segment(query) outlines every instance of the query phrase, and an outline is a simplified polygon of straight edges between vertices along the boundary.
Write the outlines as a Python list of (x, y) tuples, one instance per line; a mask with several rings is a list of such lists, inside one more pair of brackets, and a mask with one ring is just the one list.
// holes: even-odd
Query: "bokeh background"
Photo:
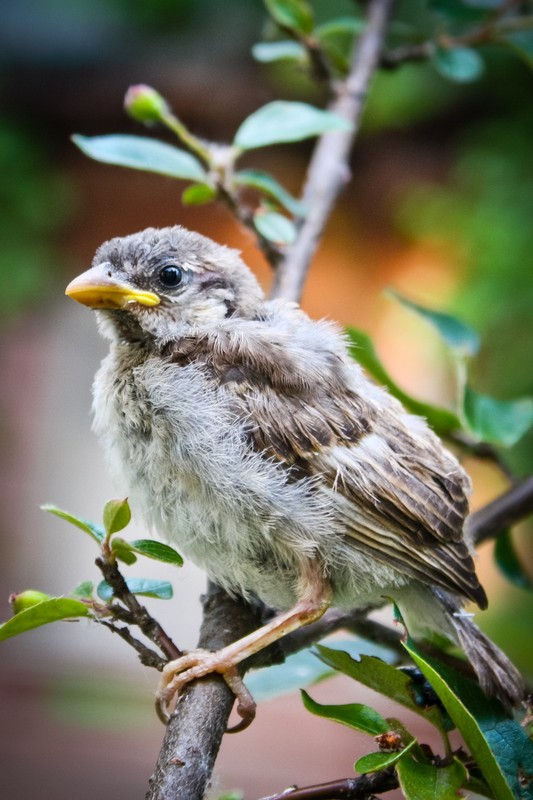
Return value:
[[(241, 250), (266, 288), (271, 275), (253, 241), (220, 205), (186, 209), (180, 202), (182, 184), (158, 176), (101, 165), (85, 159), (69, 140), (70, 133), (146, 133), (121, 110), (126, 87), (141, 82), (156, 86), (190, 128), (204, 137), (228, 142), (244, 116), (275, 97), (323, 101), (301, 73), (254, 64), (250, 45), (259, 40), (266, 20), (261, 0), (70, 0), (6, 0), (0, 32), (0, 276), (2, 292), (0, 335), (0, 493), (0, 598), (3, 620), (9, 616), (8, 593), (34, 587), (55, 595), (67, 594), (82, 580), (98, 578), (90, 539), (38, 509), (49, 501), (89, 519), (98, 519), (104, 502), (115, 495), (90, 428), (90, 384), (104, 350), (90, 313), (63, 297), (65, 283), (88, 266), (96, 247), (105, 239), (147, 227), (181, 223)], [(475, 388), (503, 399), (533, 393), (532, 350), (533, 339), (531, 101), (533, 82), (528, 66), (503, 49), (484, 48), (488, 68), (480, 81), (463, 86), (447, 82), (428, 65), (411, 65), (377, 77), (352, 163), (353, 179), (340, 200), (313, 266), (302, 304), (311, 315), (353, 324), (369, 332), (393, 377), (419, 398), (447, 404), (453, 398), (453, 370), (433, 332), (382, 293), (391, 285), (418, 301), (459, 314), (483, 335), (483, 347), (473, 367)], [(135, 655), (106, 631), (83, 623), (59, 623), (2, 643), (0, 656), (1, 782), (6, 797), (141, 799), (163, 735), (150, 704), (157, 676), (137, 665)], [(296, 693), (265, 704), (251, 729), (224, 742), (216, 773), (214, 793), (241, 787), (251, 799), (295, 783), (304, 785), (350, 775), (355, 757), (373, 748), (368, 738), (309, 716)], [(530, 595), (507, 584), (494, 568), (489, 544), (480, 552), (479, 569), (492, 605), (478, 621), (532, 678), (533, 618)], [(151, 606), (182, 647), (194, 647), (200, 615), (197, 599), (205, 578), (190, 564), (174, 576), (176, 600)], [(268, 170), (297, 194), (312, 147), (305, 144), (259, 150), (247, 163)], [(474, 508), (503, 491), (507, 483), (494, 466), (469, 459), (466, 465), (475, 479)], [(359, 687), (337, 678), (312, 690), (321, 702), (361, 700)], [(519, 476), (533, 471), (531, 435), (506, 455)], [(351, 13), (350, 0), (316, 0), (317, 14)], [(514, 533), (522, 558), (533, 567), (526, 525)], [(142, 574), (169, 577), (155, 562), (144, 562)], [(363, 697), (387, 714), (395, 713), (382, 699)]]

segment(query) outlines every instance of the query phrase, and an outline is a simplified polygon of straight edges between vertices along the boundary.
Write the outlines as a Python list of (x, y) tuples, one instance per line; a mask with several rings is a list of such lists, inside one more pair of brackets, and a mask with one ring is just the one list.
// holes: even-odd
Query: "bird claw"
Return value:
[(235, 726), (228, 728), (227, 733), (233, 733), (241, 731), (247, 728), (255, 717), (256, 705), (251, 694), (244, 684), (236, 666), (219, 657), (219, 653), (199, 649), (190, 652), (175, 660), (168, 662), (163, 669), (160, 683), (156, 695), (156, 713), (163, 723), (167, 724), (170, 718), (173, 701), (177, 702), (182, 689), (191, 681), (213, 673), (219, 673), (223, 678), (237, 699), (237, 712), (241, 719)]

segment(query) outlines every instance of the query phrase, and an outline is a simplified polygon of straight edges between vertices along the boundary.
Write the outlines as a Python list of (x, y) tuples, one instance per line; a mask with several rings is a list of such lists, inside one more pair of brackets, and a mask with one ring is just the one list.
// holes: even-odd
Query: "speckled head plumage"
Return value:
[[(257, 281), (242, 261), (237, 251), (215, 243), (206, 237), (178, 226), (159, 229), (149, 228), (139, 233), (111, 239), (100, 246), (96, 252), (91, 269), (71, 283), (67, 289), (67, 294), (88, 304), (84, 298), (87, 287), (99, 283), (99, 298), (92, 301), (92, 306), (102, 311), (101, 326), (103, 333), (111, 338), (117, 334), (126, 339), (147, 339), (166, 340), (191, 326), (222, 319), (235, 315), (247, 318), (254, 315), (263, 298), (263, 293)], [(105, 281), (110, 289), (106, 294)]]

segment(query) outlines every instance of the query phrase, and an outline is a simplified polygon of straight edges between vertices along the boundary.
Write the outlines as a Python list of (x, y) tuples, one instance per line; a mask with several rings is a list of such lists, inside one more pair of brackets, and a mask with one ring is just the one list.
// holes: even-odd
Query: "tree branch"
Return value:
[(307, 216), (299, 222), (296, 239), (277, 268), (272, 296), (292, 301), (299, 301), (311, 260), (316, 250), (318, 242), (336, 200), (349, 178), (349, 159), (352, 147), (360, 127), (361, 116), (371, 80), (379, 62), (388, 21), (394, 4), (394, 0), (373, 0), (368, 4), (367, 25), (353, 52), (350, 71), (346, 79), (335, 86), (335, 97), (328, 109), (352, 123), (349, 131), (330, 131), (319, 139), (310, 163), (302, 201), (309, 210)]
[(382, 793), (398, 788), (399, 784), (393, 769), (387, 769), (376, 773), (372, 773), (355, 778), (344, 779), (323, 784), (301, 788), (287, 789), (278, 794), (262, 798), (262, 800), (371, 800), (377, 792)]
[[(210, 675), (185, 687), (176, 709), (167, 726), (163, 743), (154, 774), (145, 800), (202, 800), (208, 787), (213, 767), (235, 698), (221, 676)], [(251, 608), (242, 601), (232, 599), (222, 590), (210, 582), (207, 593), (203, 599), (204, 615), (199, 640), (199, 647), (216, 650), (229, 644), (256, 629), (261, 622)]]
[(497, 536), (505, 530), (524, 519), (533, 513), (533, 476), (529, 476), (516, 484), (500, 496), (477, 511), (471, 514), (466, 523), (466, 529), (476, 545)]

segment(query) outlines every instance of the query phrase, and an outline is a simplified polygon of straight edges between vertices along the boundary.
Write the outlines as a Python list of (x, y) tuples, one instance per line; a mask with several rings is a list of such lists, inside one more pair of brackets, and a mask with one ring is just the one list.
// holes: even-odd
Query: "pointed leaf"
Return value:
[(304, 34), (308, 34), (313, 30), (314, 20), (312, 9), (305, 0), (264, 0), (267, 9), (276, 23), (283, 28), (288, 28)]
[(0, 641), (17, 635), (27, 631), (59, 620), (80, 617), (90, 616), (90, 612), (86, 605), (78, 600), (70, 598), (58, 597), (43, 601), (20, 612), (0, 626)]
[(122, 500), (110, 500), (104, 505), (103, 518), (104, 525), (107, 535), (109, 536), (125, 528), (129, 523), (131, 519), (131, 513), (127, 498)]
[(464, 394), (464, 414), (471, 431), (482, 441), (511, 446), (518, 442), (529, 429), (533, 423), (533, 398), (529, 397), (520, 398), (510, 401), (500, 401), (485, 395), (479, 394), (467, 385)]
[(357, 361), (375, 378), (377, 382), (388, 387), (392, 395), (399, 399), (408, 411), (426, 418), (431, 427), (440, 435), (444, 436), (454, 431), (461, 430), (462, 426), (458, 417), (451, 411), (416, 400), (401, 389), (393, 380), (381, 362), (376, 352), (371, 338), (364, 332), (349, 325), (345, 330), (350, 340), (349, 351), (351, 356)]
[(255, 60), (264, 63), (268, 63), (283, 60), (293, 60), (302, 63), (307, 61), (307, 53), (304, 47), (297, 42), (288, 40), (286, 41), (263, 42), (255, 44), (252, 48), (252, 54)]
[(296, 229), (293, 222), (283, 215), (276, 212), (267, 212), (259, 211), (254, 216), (254, 225), (258, 232), (265, 238), (277, 244), (290, 244), (295, 240), (296, 234)]
[(68, 522), (87, 533), (99, 544), (104, 540), (105, 536), (104, 530), (101, 526), (80, 518), (78, 518), (68, 512), (61, 509), (51, 504), (46, 504), (41, 506), (41, 509), (46, 511)]
[(528, 574), (517, 553), (510, 532), (507, 530), (498, 536), (495, 543), (494, 556), (498, 567), (508, 580), (519, 588), (532, 591), (533, 589), (533, 580)]
[[(169, 582), (160, 580), (141, 578), (127, 578), (126, 583), (129, 590), (132, 594), (145, 596), (160, 599), (171, 599), (173, 595), (173, 589)], [(97, 588), (97, 594), (103, 601), (107, 602), (113, 598), (113, 591), (110, 585), (106, 581), (101, 581)]]
[(406, 800), (418, 800), (423, 797), (429, 800), (456, 800), (460, 797), (459, 790), (465, 785), (467, 778), (467, 771), (464, 765), (456, 759), (452, 764), (445, 766), (436, 766), (416, 762), (413, 758), (409, 757), (399, 761), (397, 765), (397, 774), (403, 794)]
[(71, 138), (84, 154), (100, 162), (162, 174), (174, 178), (197, 181), (205, 180), (206, 174), (199, 161), (193, 156), (185, 151), (165, 143), (150, 138), (131, 135), (114, 134), (102, 136), (89, 137), (75, 134)]
[(508, 717), (500, 703), (492, 698), (487, 698), (477, 684), (423, 653), (419, 652), (414, 642), (408, 637), (402, 644), (431, 684), (457, 727), (489, 786), (498, 800), (512, 800), (516, 797), (528, 797), (527, 790), (520, 786), (519, 775), (532, 774), (533, 758), (533, 745), (520, 725)]
[(387, 732), (389, 728), (387, 721), (377, 712), (371, 708), (363, 704), (327, 705), (323, 705), (314, 701), (303, 689), (301, 692), (304, 705), (310, 712), (318, 716), (338, 722), (356, 730), (373, 735)]
[(482, 57), (477, 51), (467, 47), (456, 47), (452, 49), (442, 48), (437, 48), (432, 58), (432, 63), (440, 74), (444, 77), (455, 82), (462, 83), (474, 81), (478, 79), (483, 73), (484, 69), (484, 62)]
[(298, 217), (305, 217), (308, 209), (303, 203), (295, 198), (280, 184), (269, 174), (261, 170), (251, 169), (238, 171), (235, 175), (234, 179), (235, 185), (252, 187), (258, 190), (264, 195), (275, 200), (288, 211)]
[(461, 320), (447, 313), (428, 308), (412, 301), (393, 289), (389, 289), (387, 293), (405, 307), (413, 311), (432, 325), (450, 348), (462, 356), (473, 356), (479, 351), (480, 339), (476, 331)]
[(214, 200), (217, 196), (217, 190), (209, 184), (201, 183), (196, 183), (186, 188), (183, 192), (181, 198), (183, 205), (201, 205), (206, 204)]
[(365, 774), (378, 771), (386, 768), (394, 764), (408, 752), (416, 743), (416, 739), (414, 739), (404, 748), (395, 752), (389, 752), (379, 751), (371, 753), (360, 758), (354, 765), (354, 769), (361, 774)]
[(337, 115), (300, 102), (280, 101), (274, 101), (264, 106), (244, 120), (236, 134), (234, 142), (235, 146), (242, 150), (252, 149), (283, 142), (291, 142), (303, 140), (333, 130), (350, 130), (352, 126), (350, 122)]
[(173, 564), (179, 566), (183, 566), (183, 559), (179, 553), (173, 548), (163, 543), (152, 540), (135, 540), (130, 543), (131, 547), (138, 553), (150, 558), (163, 562)]
[[(309, 648), (286, 657), (283, 663), (271, 666), (267, 669), (258, 669), (247, 674), (246, 683), (257, 703), (296, 691), (302, 688), (318, 682), (335, 674), (335, 670), (318, 659), (315, 652)], [(341, 639), (335, 638), (331, 643), (334, 648), (349, 652), (359, 657), (362, 652), (373, 655), (377, 655), (385, 660), (397, 658), (394, 652), (386, 647), (363, 639)]]

